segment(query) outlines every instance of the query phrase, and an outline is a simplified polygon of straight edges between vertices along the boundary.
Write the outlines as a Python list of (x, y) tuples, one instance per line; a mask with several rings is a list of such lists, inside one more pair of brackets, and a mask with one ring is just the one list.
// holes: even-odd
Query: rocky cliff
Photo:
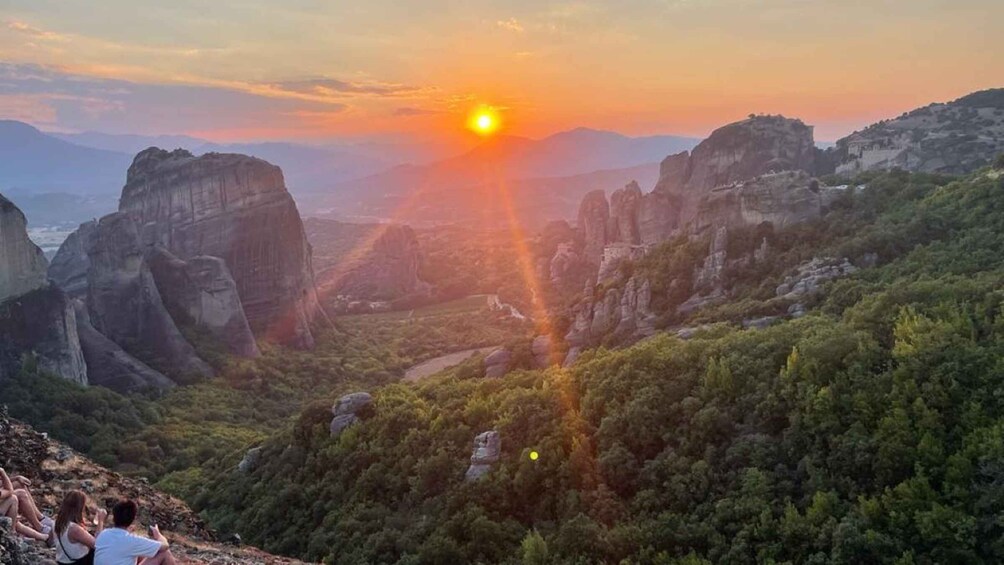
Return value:
[(15, 205), (0, 194), (0, 378), (18, 372), (26, 358), (33, 357), (41, 369), (83, 384), (87, 384), (87, 369), (77, 335), (75, 313), (66, 295), (59, 289), (49, 285), (46, 275), (46, 261), (42, 252), (27, 236), (25, 217)]
[(285, 186), (281, 169), (262, 160), (242, 155), (210, 153), (197, 157), (184, 150), (170, 152), (156, 148), (150, 148), (138, 154), (129, 169), (120, 202), (120, 210), (134, 215), (143, 227), (145, 243), (161, 246), (183, 260), (205, 255), (222, 258), (232, 275), (248, 321), (256, 336), (303, 348), (313, 347), (314, 340), (310, 326), (316, 317), (323, 314), (317, 299), (310, 250), (296, 206)]
[(353, 299), (375, 301), (391, 301), (410, 296), (427, 295), (431, 287), (419, 278), (419, 272), (423, 259), (415, 233), (410, 227), (396, 224), (381, 224), (374, 226), (368, 235), (363, 238), (340, 261), (318, 274), (319, 286), (326, 293), (330, 292)]
[(0, 301), (26, 293), (44, 286), (47, 280), (46, 273), (47, 265), (43, 252), (27, 237), (27, 222), (21, 210), (0, 194)]
[(176, 378), (207, 377), (213, 375), (210, 367), (196, 355), (195, 351), (182, 335), (164, 305), (152, 274), (144, 258), (144, 249), (139, 237), (138, 228), (130, 215), (120, 212), (103, 217), (97, 224), (92, 235), (84, 242), (89, 262), (87, 304), (91, 324), (94, 328), (132, 354)]
[(938, 103), (917, 109), (893, 119), (881, 121), (838, 141), (836, 148), (828, 152), (837, 173), (849, 175), (864, 171), (898, 168), (913, 171), (954, 174), (964, 174), (990, 164), (996, 156), (1004, 151), (1004, 87), (977, 92), (947, 103)]
[(77, 230), (71, 233), (59, 248), (48, 267), (48, 277), (69, 295), (74, 298), (82, 299), (86, 297), (88, 284), (87, 275), (90, 265), (86, 249), (85, 242), (92, 236), (97, 225), (97, 221), (90, 221), (80, 225)]

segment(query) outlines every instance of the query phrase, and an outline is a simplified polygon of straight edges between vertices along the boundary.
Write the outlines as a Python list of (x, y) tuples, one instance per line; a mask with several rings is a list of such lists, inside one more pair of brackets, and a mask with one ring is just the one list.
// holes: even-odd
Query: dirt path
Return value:
[(410, 382), (415, 382), (450, 367), (456, 366), (469, 358), (473, 355), (478, 353), (487, 354), (499, 348), (501, 346), (491, 346), (489, 347), (475, 348), (452, 353), (431, 359), (413, 366), (406, 370), (404, 380)]

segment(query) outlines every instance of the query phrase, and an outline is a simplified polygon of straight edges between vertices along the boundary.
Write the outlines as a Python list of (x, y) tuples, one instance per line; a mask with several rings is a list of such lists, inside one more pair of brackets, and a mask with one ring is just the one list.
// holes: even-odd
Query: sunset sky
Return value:
[(580, 126), (614, 130), (633, 135), (666, 133), (702, 136), (717, 126), (755, 112), (783, 113), (816, 125), (817, 139), (832, 140), (868, 123), (934, 101), (946, 101), (978, 89), (1004, 86), (1004, 3), (1000, 0), (851, 0), (831, 1), (767, 0), (473, 1), (180, 0), (153, 2), (130, 0), (0, 0), (0, 117), (26, 120), (46, 130), (152, 134), (185, 133), (220, 140), (284, 139), (317, 140), (402, 133), (425, 137), (462, 137), (467, 114), (480, 103), (497, 109), (507, 133), (537, 137)]

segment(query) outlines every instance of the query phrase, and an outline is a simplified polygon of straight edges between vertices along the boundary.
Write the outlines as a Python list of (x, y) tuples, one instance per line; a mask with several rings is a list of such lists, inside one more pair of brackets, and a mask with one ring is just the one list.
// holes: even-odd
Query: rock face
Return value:
[(82, 351), (88, 367), (88, 380), (90, 384), (106, 387), (121, 393), (144, 391), (155, 389), (166, 389), (175, 386), (174, 382), (161, 373), (151, 368), (126, 352), (117, 344), (96, 330), (91, 324), (86, 306), (80, 300), (74, 300), (74, 310), (76, 314), (77, 333)]
[(77, 230), (70, 234), (60, 247), (49, 266), (48, 277), (73, 298), (82, 299), (86, 297), (88, 284), (87, 279), (87, 273), (90, 267), (90, 263), (84, 242), (91, 238), (97, 226), (97, 221), (90, 221), (80, 225)]
[(248, 473), (254, 470), (257, 466), (261, 459), (262, 453), (262, 447), (254, 447), (256, 448), (249, 449), (238, 465), (238, 471), (242, 473)]
[(583, 254), (585, 259), (593, 265), (599, 265), (603, 254), (603, 249), (607, 242), (608, 226), (610, 211), (605, 194), (602, 190), (596, 190), (586, 194), (579, 206), (577, 226), (582, 235), (583, 241)]
[(475, 437), (474, 444), (474, 448), (470, 460), (470, 465), (464, 477), (468, 481), (476, 481), (488, 473), (491, 469), (493, 464), (497, 462), (501, 453), (501, 440), (499, 432), (493, 430), (482, 433)]
[(891, 120), (884, 120), (838, 141), (831, 157), (836, 165), (836, 172), (842, 174), (854, 174), (862, 171), (898, 168), (905, 170), (954, 174), (966, 174), (991, 163), (996, 156), (1004, 151), (1004, 87), (974, 93), (951, 102), (934, 104), (911, 111)]
[(13, 204), (0, 194), (0, 377), (10, 376), (19, 370), (26, 356), (33, 356), (42, 370), (82, 384), (87, 384), (87, 369), (77, 335), (75, 312), (65, 294), (59, 289), (48, 284), (46, 274), (47, 265), (43, 252), (28, 239), (24, 214)]
[(701, 233), (708, 229), (726, 227), (730, 228), (760, 224), (765, 222), (773, 224), (777, 228), (818, 218), (826, 208), (843, 189), (825, 187), (803, 171), (786, 171), (778, 173), (767, 174), (745, 181), (714, 189), (698, 204), (696, 215), (691, 227), (692, 233)]
[(785, 278), (784, 282), (776, 288), (777, 297), (793, 300), (798, 300), (818, 292), (822, 284), (828, 281), (855, 273), (858, 269), (845, 258), (841, 259), (829, 258), (815, 258), (808, 262), (798, 266), (795, 273)]
[(258, 357), (260, 352), (243, 310), (236, 284), (222, 258), (198, 255), (184, 262), (160, 246), (147, 251), (146, 258), (165, 305), (176, 322), (183, 319), (205, 329), (227, 346), (230, 352), (243, 357)]
[(329, 426), (329, 430), (332, 437), (337, 437), (345, 429), (361, 421), (360, 414), (365, 410), (371, 407), (373, 400), (371, 394), (364, 392), (357, 392), (343, 396), (336, 402), (332, 408), (333, 418)]
[(47, 285), (47, 265), (43, 251), (28, 238), (26, 220), (20, 209), (0, 194), (0, 301), (21, 295)]
[(619, 339), (627, 341), (634, 340), (651, 335), (655, 330), (655, 316), (651, 309), (651, 286), (648, 280), (637, 276), (632, 276), (627, 280), (622, 288), (609, 288), (600, 300), (585, 299), (573, 308), (573, 320), (565, 339), (570, 348), (565, 358), (564, 364), (569, 366), (575, 360), (584, 348), (597, 345), (608, 336), (615, 336)]
[(320, 277), (320, 288), (356, 299), (379, 301), (390, 301), (409, 296), (429, 294), (430, 286), (419, 278), (419, 270), (423, 259), (415, 233), (410, 227), (396, 224), (383, 224), (375, 228), (378, 233), (371, 236), (347, 258)]
[(610, 215), (606, 241), (633, 244), (641, 244), (638, 222), (638, 214), (642, 196), (642, 192), (637, 182), (633, 181), (623, 188), (612, 193), (609, 207)]
[(315, 317), (323, 316), (315, 290), (310, 248), (305, 237), (302, 222), (293, 200), (285, 187), (281, 169), (261, 160), (243, 155), (211, 153), (196, 157), (183, 149), (170, 152), (156, 148), (150, 148), (138, 154), (129, 169), (119, 209), (134, 215), (143, 227), (145, 242), (160, 245), (183, 260), (202, 255), (222, 258), (233, 276), (246, 316), (255, 335), (303, 348), (312, 348), (314, 341), (310, 326)]
[(163, 303), (152, 274), (145, 261), (136, 224), (128, 214), (119, 212), (106, 216), (99, 221), (93, 234), (84, 242), (89, 260), (87, 305), (91, 323), (95, 329), (125, 349), (178, 378), (207, 377), (213, 375), (210, 367), (198, 357), (192, 347), (181, 334)]
[(0, 378), (9, 376), (19, 371), (25, 355), (34, 356), (40, 369), (53, 374), (81, 384), (88, 384), (88, 370), (78, 336), (76, 316), (70, 301), (62, 291), (53, 286), (47, 286), (0, 302)]

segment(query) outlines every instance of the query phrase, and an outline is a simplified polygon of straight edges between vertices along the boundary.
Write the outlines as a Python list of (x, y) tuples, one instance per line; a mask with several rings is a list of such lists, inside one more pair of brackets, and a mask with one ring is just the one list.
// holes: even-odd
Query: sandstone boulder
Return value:
[(828, 281), (855, 273), (858, 269), (845, 258), (840, 259), (830, 258), (815, 258), (810, 261), (798, 266), (793, 274), (786, 277), (783, 283), (777, 287), (776, 293), (778, 297), (790, 300), (798, 300), (819, 292), (822, 284)]
[(263, 449), (261, 446), (252, 448), (247, 451), (242, 459), (238, 464), (238, 471), (245, 474), (254, 470), (260, 462)]
[(336, 437), (347, 428), (361, 421), (360, 414), (362, 413), (372, 405), (373, 400), (371, 394), (364, 392), (357, 392), (345, 395), (339, 398), (333, 406), (332, 409), (333, 418), (329, 426), (329, 430), (332, 437)]
[(511, 363), (512, 356), (511, 352), (504, 348), (500, 348), (491, 353), (484, 358), (485, 374), (485, 378), (497, 378), (506, 374), (509, 370)]

